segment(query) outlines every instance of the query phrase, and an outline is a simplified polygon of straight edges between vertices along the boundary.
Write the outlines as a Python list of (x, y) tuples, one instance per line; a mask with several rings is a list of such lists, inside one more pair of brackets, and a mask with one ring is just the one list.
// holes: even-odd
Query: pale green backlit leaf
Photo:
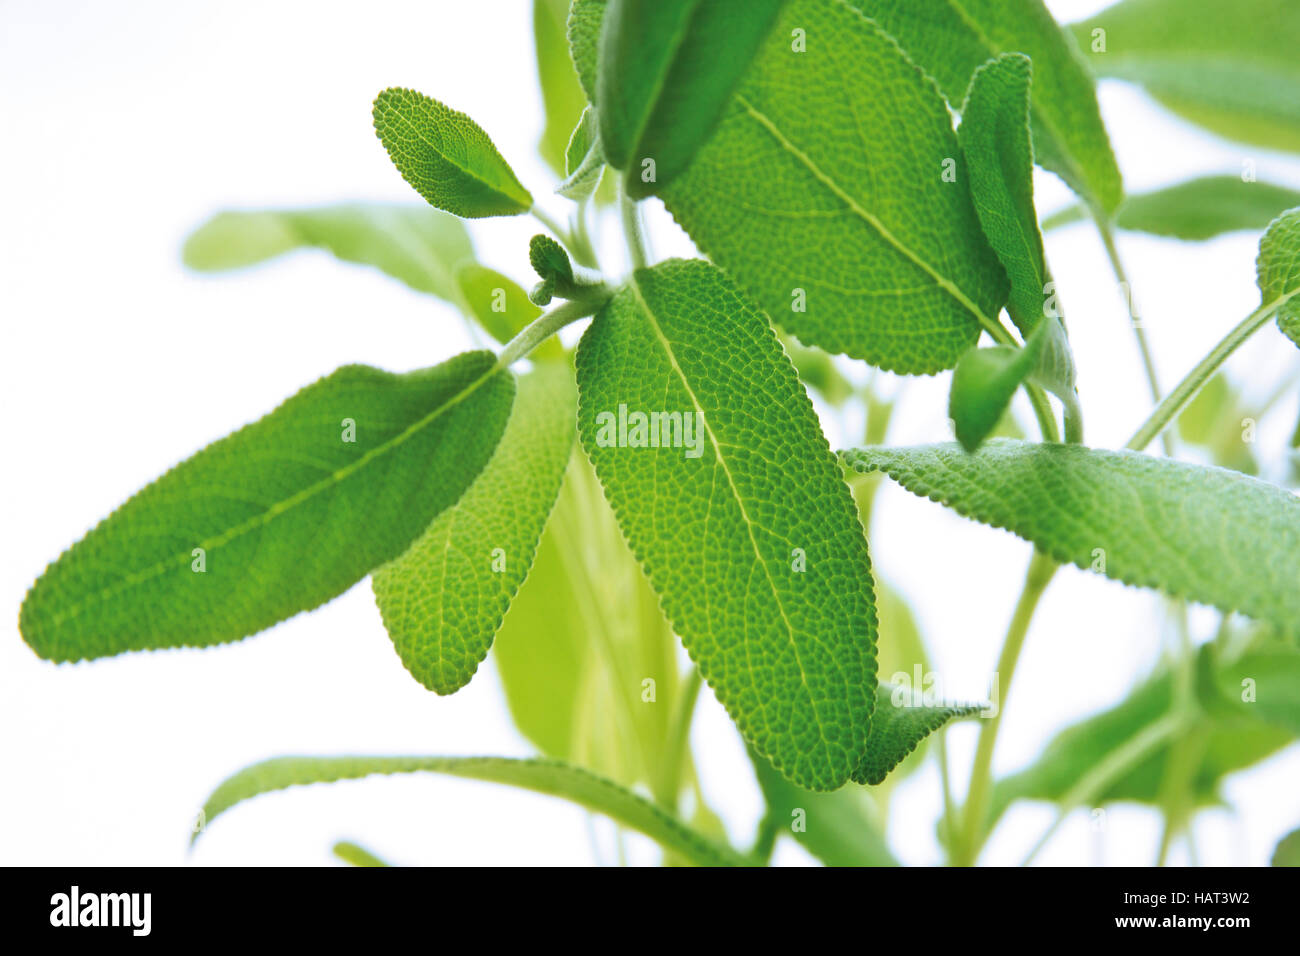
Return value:
[(1271, 865), (1278, 867), (1300, 867), (1300, 828), (1290, 832), (1278, 843), (1271, 858)]
[(1095, 570), (1128, 584), (1161, 589), (1170, 595), (1249, 615), (1291, 634), (1300, 619), (1300, 590), (1294, 587), (1295, 556), (1300, 553), (1300, 499), (1276, 487), (1238, 473), (1130, 452), (1111, 452), (1070, 445), (1034, 444), (997, 439), (971, 455), (955, 444), (900, 448), (875, 448), (844, 452), (845, 460), (859, 472), (882, 471), (914, 493), (945, 504), (967, 517), (1016, 533), (1059, 562)]
[[(991, 323), (1006, 300), (1006, 279), (978, 224), (951, 117), (935, 86), (909, 62), (889, 36), (841, 0), (790, 0), (728, 106), (717, 130), (683, 175), (664, 190), (664, 203), (700, 249), (731, 275), (777, 323), (804, 342), (899, 372), (930, 373), (949, 368), (978, 337), (982, 319)], [(807, 50), (797, 52), (802, 34)]]
[[(1128, 196), (1119, 210), (1115, 223), (1121, 229), (1192, 241), (1204, 240), (1235, 231), (1262, 231), (1285, 210), (1300, 206), (1300, 191), (1259, 181), (1245, 181), (1239, 176), (1216, 176), (1195, 179), (1151, 192)], [(1086, 210), (1078, 204), (1048, 216), (1043, 222), (1043, 229), (1050, 230), (1086, 219)]]
[(1300, 151), (1300, 22), (1300, 4), (1287, 0), (1125, 0), (1071, 27), (1095, 73), (1139, 84), (1171, 111), (1224, 137), (1268, 148)]
[(509, 416), (514, 390), (509, 372), (498, 371), (491, 353), (474, 351), (421, 371), (399, 375), (364, 366), (346, 366), (297, 393), (269, 415), (198, 452), (135, 495), (50, 565), (26, 596), (20, 615), (21, 634), (40, 656), (59, 661), (108, 656), (130, 650), (221, 644), (247, 636), (338, 596), (372, 569), (400, 555), (436, 515), (456, 502), (490, 458)]
[[(719, 270), (702, 261), (672, 261), (638, 272), (593, 321), (578, 349), (579, 433), (624, 532), (661, 598), (668, 618), (719, 699), (752, 744), (791, 780), (813, 789), (834, 789), (845, 782), (864, 756), (875, 685), (875, 616), (866, 543), (847, 486), (821, 432), (810, 402), (770, 326)], [(675, 440), (644, 448), (632, 413), (679, 413), (680, 427), (655, 430)]]
[(432, 205), (464, 218), (474, 218), (520, 214), (528, 211), (534, 202), (484, 131), (468, 116), (424, 95), (408, 89), (391, 88), (381, 92), (374, 102), (373, 117), (375, 130), (393, 162), (407, 182)]
[(465, 225), (451, 215), (417, 204), (350, 203), (312, 208), (219, 212), (188, 236), (182, 252), (186, 266), (201, 272), (216, 272), (248, 267), (301, 248), (318, 247), (345, 261), (372, 266), (415, 289), (457, 303), (453, 273), (458, 264), (475, 256)]
[(1034, 67), (1032, 123), (1036, 162), (1062, 177), (1073, 190), (1104, 213), (1112, 214), (1123, 198), (1122, 181), (1097, 104), (1094, 82), (1072, 38), (1057, 25), (1041, 0), (849, 0), (897, 40), (912, 59), (936, 81), (952, 105), (959, 104), (977, 67), (1002, 53), (1020, 53), (1031, 57)]
[(1215, 464), (1251, 475), (1258, 475), (1259, 468), (1246, 434), (1247, 423), (1258, 417), (1245, 409), (1239, 393), (1221, 373), (1210, 378), (1177, 418), (1178, 435), (1184, 442), (1202, 447), (1209, 452)]
[[(207, 825), (236, 804), (261, 794), (294, 786), (362, 778), (377, 774), (430, 772), (509, 785), (566, 800), (612, 819), (615, 823), (648, 836), (662, 846), (701, 866), (749, 865), (750, 861), (730, 848), (707, 839), (644, 798), (586, 770), (552, 760), (491, 757), (459, 757), (343, 756), (339, 757), (281, 757), (254, 764), (224, 781), (209, 797), (202, 809)], [(194, 833), (196, 840), (208, 827)]]
[[(542, 310), (531, 302), (526, 291), (510, 278), (495, 270), (475, 262), (467, 262), (458, 267), (455, 277), (463, 302), (482, 328), (499, 343), (506, 344), (541, 314)], [(531, 359), (552, 361), (562, 358), (565, 352), (558, 338), (553, 337), (540, 344), (530, 355)]]
[(774, 22), (785, 0), (611, 0), (604, 14), (599, 55), (597, 103), (603, 149), (611, 167), (623, 171), (627, 194), (637, 199), (656, 194), (683, 171), (713, 131), (733, 91)]
[(1265, 304), (1278, 303), (1277, 320), (1280, 330), (1300, 348), (1300, 207), (1283, 214), (1271, 224), (1261, 241), (1257, 265), (1257, 279)]
[(565, 175), (565, 154), (570, 134), (586, 105), (586, 97), (578, 80), (570, 54), (566, 31), (570, 0), (533, 0), (533, 30), (539, 79), (545, 115), (545, 125), (538, 146), (540, 153), (557, 175)]
[(559, 363), (547, 363), (519, 380), (516, 400), (500, 444), (493, 457), (455, 505), (441, 512), (403, 555), (373, 573), (373, 590), (386, 628), (404, 665), (424, 686), (440, 694), (451, 694), (468, 683), (489, 649), (512, 599), (531, 568), (538, 542), (557, 495), (573, 441), (574, 391), (570, 370)]

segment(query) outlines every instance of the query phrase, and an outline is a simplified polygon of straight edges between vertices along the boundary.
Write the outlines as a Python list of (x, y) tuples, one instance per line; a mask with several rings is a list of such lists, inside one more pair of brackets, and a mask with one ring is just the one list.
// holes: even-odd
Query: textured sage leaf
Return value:
[[(507, 343), (541, 314), (541, 310), (530, 301), (527, 292), (510, 278), (495, 270), (475, 262), (465, 262), (457, 269), (455, 277), (463, 303), (484, 330), (502, 345)], [(566, 354), (558, 338), (551, 337), (529, 354), (531, 359), (552, 361), (562, 358)]]
[(1300, 151), (1300, 30), (1300, 5), (1288, 0), (1128, 0), (1108, 8), (1071, 28), (1097, 74), (1140, 84), (1163, 105), (1187, 119), (1229, 139), (1271, 148)]
[[(1028, 767), (999, 781), (994, 788), (992, 822), (1013, 802), (1019, 799), (1061, 801), (1105, 758), (1174, 713), (1174, 680), (1166, 670), (1141, 683), (1118, 704), (1059, 732)], [(1205, 745), (1192, 776), (1189, 795), (1197, 806), (1217, 802), (1219, 786), (1225, 776), (1259, 762), (1293, 741), (1297, 732), (1264, 719), (1250, 704), (1238, 703), (1235, 708), (1218, 710), (1202, 717), (1183, 733), (1199, 736)], [(1171, 750), (1170, 741), (1154, 745), (1149, 754), (1091, 797), (1098, 804), (1125, 801), (1159, 804)], [(1269, 673), (1267, 661), (1250, 652), (1232, 665), (1222, 667), (1224, 680), (1241, 671), (1261, 677)], [(1300, 686), (1292, 683), (1277, 690), (1300, 697)]]
[(1032, 58), (1034, 69), (1032, 124), (1036, 162), (1060, 176), (1072, 189), (1102, 211), (1112, 214), (1123, 198), (1122, 181), (1097, 104), (1093, 80), (1071, 37), (1057, 25), (1041, 0), (849, 0), (897, 40), (912, 59), (934, 79), (952, 104), (960, 103), (975, 70), (987, 60), (1005, 53), (1022, 53)]
[(541, 155), (558, 175), (565, 175), (565, 156), (570, 134), (586, 105), (586, 96), (578, 80), (570, 54), (567, 36), (567, 21), (570, 5), (569, 0), (533, 0), (533, 28), (539, 80), (545, 115), (545, 124), (538, 146)]
[(962, 515), (1021, 535), (1057, 561), (1095, 570), (1128, 584), (1159, 589), (1173, 596), (1247, 614), (1291, 634), (1300, 619), (1300, 589), (1293, 587), (1296, 555), (1300, 554), (1300, 499), (1272, 485), (1233, 472), (1129, 452), (1111, 452), (1070, 445), (1046, 445), (996, 439), (971, 455), (955, 444), (899, 448), (875, 448), (844, 452), (845, 460), (858, 472), (882, 471), (914, 493), (944, 503)]
[(1056, 394), (1065, 405), (1067, 418), (1078, 419), (1080, 414), (1075, 386), (1075, 371), (1072, 353), (1061, 322), (1054, 315), (1042, 319), (1023, 347), (998, 346), (972, 349), (961, 358), (954, 372), (950, 394), (949, 415), (954, 423), (957, 438), (967, 451), (974, 451), (994, 432), (1006, 413), (1017, 389), (1026, 382), (1038, 385)]
[(1270, 865), (1277, 867), (1293, 867), (1300, 866), (1300, 828), (1290, 832), (1278, 843), (1271, 858)]
[(373, 573), (373, 590), (386, 628), (404, 665), (422, 685), (440, 694), (450, 694), (467, 684), (486, 655), (512, 599), (531, 568), (539, 539), (556, 498), (573, 442), (574, 393), (568, 367), (548, 362), (519, 380), (513, 410), (495, 454), (456, 504), (439, 514), (403, 555)]
[(497, 372), (492, 354), (473, 351), (421, 372), (398, 375), (363, 366), (346, 366), (297, 393), (269, 415), (198, 452), (140, 491), (50, 565), (26, 596), (20, 615), (21, 634), (40, 656), (58, 661), (102, 657), (130, 650), (219, 644), (245, 637), (336, 597), (374, 568), (400, 555), (437, 514), (456, 502), (491, 456), (509, 416), (514, 389), (509, 372)]
[(593, 111), (588, 107), (582, 114), (578, 124), (573, 130), (567, 146), (565, 160), (565, 179), (555, 191), (559, 194), (576, 201), (587, 199), (599, 187), (606, 162)]
[(777, 323), (805, 343), (905, 373), (930, 373), (950, 368), (979, 335), (981, 314), (991, 320), (1006, 301), (1006, 279), (979, 227), (950, 114), (933, 84), (910, 63), (889, 36), (841, 0), (790, 0), (730, 103), (717, 130), (685, 173), (664, 191), (664, 203), (702, 251), (725, 269)]
[(756, 777), (767, 805), (767, 812), (778, 833), (791, 836), (811, 854), (827, 866), (840, 867), (899, 866), (889, 849), (883, 831), (879, 811), (872, 806), (872, 796), (860, 787), (851, 785), (831, 793), (819, 793), (800, 788), (783, 778), (767, 761), (750, 750)]
[[(846, 484), (820, 430), (811, 404), (770, 326), (718, 269), (702, 261), (672, 261), (638, 272), (595, 318), (578, 346), (579, 434), (627, 538), (663, 603), (667, 618), (744, 736), (789, 779), (811, 789), (834, 789), (846, 781), (864, 754), (875, 680), (875, 614), (866, 542)], [(660, 418), (657, 447), (645, 447), (633, 413)], [(675, 429), (659, 413), (682, 413)]]
[(932, 733), (954, 720), (977, 715), (986, 704), (940, 702), (931, 704), (913, 699), (921, 692), (919, 688), (879, 684), (866, 755), (852, 777), (857, 783), (875, 785), (883, 783), (887, 775), (910, 754)]
[[(907, 684), (924, 687), (924, 675), (931, 671), (930, 662), (915, 614), (905, 597), (884, 578), (877, 576), (875, 583), (879, 623), (877, 643), (878, 671), (882, 683)], [(926, 741), (920, 741), (915, 751), (889, 774), (887, 785), (893, 785), (920, 767), (926, 748)], [(887, 792), (887, 786), (877, 789), (877, 793)]]
[(677, 642), (640, 567), (625, 542), (589, 462), (578, 453), (571, 462), (555, 508), (541, 540), (532, 570), (512, 603), (492, 649), (513, 720), (520, 731), (546, 755), (579, 764), (627, 786), (644, 785), (655, 789), (664, 768), (674, 706), (679, 694)]
[[(1300, 205), (1300, 191), (1259, 181), (1245, 181), (1239, 176), (1215, 176), (1196, 179), (1147, 193), (1129, 195), (1119, 209), (1115, 224), (1121, 229), (1192, 241), (1204, 240), (1235, 231), (1262, 231), (1283, 212)], [(1049, 230), (1086, 219), (1086, 210), (1076, 205), (1048, 216), (1043, 222), (1043, 229)]]
[(457, 303), (453, 273), (458, 264), (475, 256), (465, 225), (451, 215), (416, 204), (352, 203), (300, 209), (225, 211), (214, 216), (187, 237), (182, 256), (187, 267), (208, 273), (248, 267), (300, 248), (314, 247), (326, 250), (342, 260), (372, 266), (415, 289)]
[(785, 0), (610, 0), (604, 15), (598, 61), (597, 98), (602, 143), (609, 165), (624, 172), (627, 193), (635, 199), (653, 195), (683, 171), (713, 131), (733, 91), (774, 22)]
[(590, 104), (596, 105), (597, 97), (599, 52), (603, 20), (608, 0), (573, 0), (570, 9), (566, 31), (572, 59), (582, 87)]
[[(225, 780), (208, 798), (202, 810), (207, 825), (234, 805), (258, 795), (300, 785), (357, 779), (379, 774), (430, 772), (508, 785), (567, 800), (643, 834), (694, 863), (705, 866), (749, 865), (750, 861), (727, 846), (710, 841), (641, 796), (585, 770), (555, 760), (490, 757), (404, 756), (356, 756), (322, 757), (298, 756), (270, 759), (248, 767)], [(206, 826), (195, 831), (191, 843), (207, 830)]]
[(1277, 323), (1283, 333), (1300, 348), (1300, 207), (1283, 214), (1271, 224), (1261, 241), (1257, 265), (1257, 280), (1266, 305), (1277, 303)]
[(972, 199), (983, 230), (1011, 281), (1007, 311), (1023, 335), (1028, 338), (1043, 318), (1049, 279), (1033, 198), (1033, 155), (1029, 127), (1032, 66), (1028, 57), (1010, 53), (982, 65), (974, 75), (963, 107), (959, 140), (968, 165)]
[(374, 102), (373, 117), (376, 133), (405, 180), (430, 204), (464, 218), (513, 215), (529, 211), (534, 201), (483, 130), (468, 116), (424, 95), (408, 89), (390, 88), (380, 93)]

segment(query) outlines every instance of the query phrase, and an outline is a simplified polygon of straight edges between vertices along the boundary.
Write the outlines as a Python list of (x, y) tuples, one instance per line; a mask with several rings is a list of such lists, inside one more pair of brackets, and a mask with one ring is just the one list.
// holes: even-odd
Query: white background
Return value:
[[(403, 369), (434, 363), (468, 346), (461, 321), (445, 306), (372, 272), (309, 251), (236, 276), (198, 277), (183, 270), (177, 254), (185, 234), (216, 209), (366, 199), (415, 200), (371, 132), (370, 103), (380, 88), (411, 85), (471, 114), (537, 196), (547, 197), (552, 179), (533, 150), (542, 123), (526, 1), (401, 3), (7, 3), (0, 4), (0, 298), (4, 452), (1, 602), (14, 623), (25, 590), (47, 562), (139, 487), (200, 446), (265, 413), (298, 387), (349, 361)], [(0, 639), (0, 862), (53, 864), (326, 863), (334, 838), (353, 837), (398, 863), (586, 863), (609, 860), (608, 830), (598, 828), (594, 854), (584, 813), (562, 803), (496, 786), (435, 777), (374, 780), (269, 795), (231, 812), (186, 856), (189, 821), (213, 785), (244, 764), (279, 753), (529, 753), (508, 720), (490, 662), (466, 690), (443, 700), (421, 689), (398, 664), (365, 582), (325, 608), (241, 643), (210, 650), (139, 654), (69, 667), (39, 661), (10, 626)], [(878, 568), (912, 598), (950, 694), (982, 697), (1029, 553), (1026, 544), (886, 487), (871, 545)], [(1025, 764), (1056, 729), (1115, 701), (1159, 656), (1158, 602), (1151, 596), (1067, 568), (1052, 586), (1036, 620), (1009, 705), (996, 765), (1001, 773)], [(1238, 235), (1195, 246), (1127, 235), (1121, 241), (1167, 386), (1259, 302), (1252, 275), (1256, 236)], [(1047, 240), (1079, 363), (1090, 444), (1118, 447), (1150, 409), (1129, 329), (1095, 232), (1078, 225)], [(1224, 144), (1161, 112), (1135, 89), (1105, 83), (1100, 102), (1131, 192), (1255, 162), (1261, 177), (1300, 187), (1295, 160)], [(1294, 798), (1300, 758), (1294, 747), (1226, 787), (1236, 812), (1212, 811), (1197, 828), (1203, 862), (1264, 864), (1277, 838), (1300, 822)], [(694, 738), (709, 797), (742, 842), (750, 839), (760, 806), (747, 762), (724, 713), (705, 691)], [(1119, 807), (1100, 837), (1077, 814), (1042, 856), (1044, 862), (1150, 863), (1160, 832), (1153, 811)], [(936, 863), (937, 775), (931, 765), (902, 788), (890, 838), (911, 863)], [(906, 411), (890, 439), (901, 443), (945, 438), (946, 377), (907, 382)], [(480, 258), (527, 282), (526, 241), (537, 225), (523, 217), (474, 224)], [(1265, 331), (1230, 366), (1250, 395), (1268, 394), (1296, 355), (1274, 330)], [(1053, 817), (1047, 806), (1022, 806), (1005, 819), (985, 859), (1016, 863)], [(1294, 395), (1259, 425), (1260, 454), (1275, 461), (1296, 420)], [(657, 255), (690, 254), (690, 245), (658, 206), (649, 210)], [(964, 786), (975, 728), (953, 733), (955, 785)], [(1059, 181), (1040, 174), (1039, 209), (1054, 209), (1070, 199)], [(1095, 12), (1095, 0), (1048, 2), (1063, 21)], [(621, 262), (614, 229), (606, 227), (606, 261)], [(779, 861), (807, 860), (786, 840)], [(832, 442), (852, 439), (828, 421)], [(1202, 638), (1214, 619), (1195, 617)]]

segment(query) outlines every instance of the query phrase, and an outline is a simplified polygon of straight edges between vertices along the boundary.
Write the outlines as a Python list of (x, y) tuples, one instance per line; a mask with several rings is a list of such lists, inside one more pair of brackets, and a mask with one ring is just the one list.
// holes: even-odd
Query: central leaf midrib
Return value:
[(509, 194), (503, 186), (485, 179), (482, 174), (463, 165), (425, 135), (419, 127), (399, 110), (392, 110), (391, 117), (402, 122), (414, 133), (415, 137), (436, 154), (439, 158), (498, 195), (519, 205), (531, 208), (531, 195), (528, 202), (524, 202), (520, 197)]
[(743, 94), (737, 93), (736, 100), (757, 123), (768, 132), (777, 143), (795, 158), (854, 213), (906, 258), (932, 278), (940, 287), (976, 318), (979, 323), (993, 334), (996, 323), (965, 294), (956, 283), (939, 272), (924, 258), (899, 239), (873, 214), (867, 210), (831, 176), (824, 171), (811, 158), (783, 133), (773, 120), (751, 103)]
[[(501, 369), (494, 362), (476, 379), (433, 411), (385, 442), (305, 489), (270, 505), (263, 511), (228, 529), (195, 544), (206, 553), (222, 547), (257, 529), (265, 526), (328, 488), (337, 486), (375, 459), (400, 446), (447, 411), (459, 404)], [(192, 551), (179, 553), (129, 575), (94, 596), (69, 605), (63, 613), (51, 615), (50, 626), (57, 626), (70, 619), (78, 617), (91, 606), (104, 603), (164, 573), (174, 566), (184, 565), (192, 559)]]
[[(709, 420), (656, 317), (643, 294), (634, 271), (628, 283), (660, 345), (698, 413), (714, 450), (716, 460), (727, 480), (742, 517), (755, 557), (762, 568), (787, 631), (788, 637), (813, 714), (826, 758), (830, 762), (829, 741), (825, 732), (816, 697), (808, 683), (807, 674), (802, 661), (794, 628), (787, 615), (781, 596), (754, 535), (754, 524), (748, 513)], [(761, 690), (755, 685), (754, 690), (762, 697)]]

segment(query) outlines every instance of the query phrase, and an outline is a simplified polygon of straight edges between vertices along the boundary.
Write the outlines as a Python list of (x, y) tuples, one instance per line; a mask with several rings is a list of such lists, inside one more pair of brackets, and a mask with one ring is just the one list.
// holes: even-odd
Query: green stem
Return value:
[(679, 793), (681, 789), (682, 773), (690, 747), (689, 737), (693, 716), (703, 680), (697, 667), (692, 666), (689, 673), (679, 687), (679, 697), (669, 725), (664, 756), (656, 795), (657, 801), (671, 812), (676, 813)]
[(611, 293), (606, 287), (592, 287), (591, 293), (580, 299), (568, 301), (539, 317), (523, 329), (506, 345), (498, 357), (497, 368), (506, 368), (525, 357), (546, 340), (566, 326), (598, 312), (609, 298)]
[(649, 256), (637, 202), (625, 194), (620, 187), (619, 201), (622, 225), (633, 269), (645, 269), (649, 263)]
[(1300, 292), (1300, 288), (1258, 309), (1228, 333), (1164, 399), (1128, 442), (1126, 448), (1137, 451), (1145, 449), (1174, 419), (1235, 351), (1268, 322), (1274, 313)]
[(984, 721), (979, 734), (974, 764), (965, 806), (962, 837), (954, 858), (958, 865), (973, 865), (983, 841), (983, 832), (989, 808), (992, 790), (992, 762), (997, 738), (1017, 662), (1040, 598), (1059, 567), (1052, 559), (1035, 550), (1027, 572), (1024, 586), (1013, 615), (997, 664), (998, 689), (995, 715)]
[[(1125, 307), (1136, 339), (1152, 401), (1158, 404), (1162, 398), (1162, 392), (1149, 343), (1139, 317), (1133, 307), (1133, 288), (1118, 250), (1112, 225), (1108, 219), (1094, 207), (1090, 208), (1113, 272), (1125, 295)], [(1172, 455), (1172, 443), (1166, 438), (1164, 442), (1165, 455)]]
[(1028, 866), (1056, 832), (1071, 811), (1077, 807), (1093, 802), (1100, 796), (1121, 776), (1184, 728), (1184, 720), (1180, 715), (1171, 713), (1111, 752), (1091, 769), (1060, 801), (1060, 810), (1056, 819), (1027, 855), (1022, 865)]
[(585, 238), (563, 226), (542, 209), (535, 205), (530, 210), (531, 214), (555, 236), (569, 251), (580, 264), (589, 268), (598, 268), (594, 254)]
[(947, 727), (938, 732), (936, 746), (944, 809), (944, 813), (940, 823), (940, 839), (945, 851), (951, 860), (955, 843), (953, 830), (956, 820), (956, 811), (952, 793), (947, 745)]

